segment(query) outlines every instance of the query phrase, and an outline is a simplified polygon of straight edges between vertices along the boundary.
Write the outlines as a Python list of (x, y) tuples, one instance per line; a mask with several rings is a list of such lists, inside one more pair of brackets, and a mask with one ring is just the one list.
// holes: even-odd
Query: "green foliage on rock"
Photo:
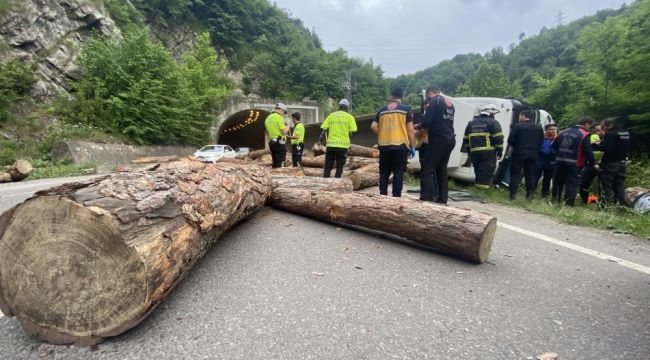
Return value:
[(67, 122), (86, 124), (109, 130), (133, 142), (143, 144), (202, 144), (208, 140), (208, 130), (213, 120), (210, 112), (231, 93), (232, 83), (225, 76), (225, 63), (218, 60), (216, 52), (210, 45), (209, 35), (203, 35), (194, 49), (184, 55), (182, 63), (177, 63), (163, 45), (151, 41), (147, 30), (133, 30), (124, 34), (124, 39), (94, 38), (85, 47), (81, 56), (81, 64), (84, 71), (83, 79), (76, 85), (77, 95), (61, 114)]
[(16, 102), (21, 100), (28, 94), (36, 80), (32, 66), (16, 60), (11, 60), (4, 63), (0, 63), (0, 125), (8, 120), (11, 113), (12, 105)]

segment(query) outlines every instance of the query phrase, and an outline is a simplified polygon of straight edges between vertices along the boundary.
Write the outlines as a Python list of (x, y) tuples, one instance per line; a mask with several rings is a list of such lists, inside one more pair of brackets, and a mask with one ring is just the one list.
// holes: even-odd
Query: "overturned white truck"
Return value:
[[(466, 163), (468, 155), (460, 151), (462, 145), (465, 129), (467, 125), (474, 117), (478, 115), (480, 109), (485, 105), (492, 104), (496, 105), (501, 111), (495, 115), (495, 119), (499, 122), (502, 128), (506, 142), (510, 132), (510, 127), (518, 121), (519, 114), (524, 110), (531, 110), (535, 116), (534, 121), (542, 126), (555, 122), (550, 114), (544, 110), (536, 109), (515, 99), (480, 97), (467, 97), (463, 98), (451, 98), (456, 111), (454, 121), (454, 125), (456, 136), (456, 146), (451, 155), (448, 166), (449, 176), (452, 178), (468, 182), (474, 182), (475, 178), (473, 166), (465, 167), (461, 166)], [(409, 168), (419, 169), (419, 160), (417, 156), (409, 162)], [(509, 178), (507, 174), (503, 182), (508, 183)], [(502, 166), (500, 170), (505, 170)]]
[[(537, 109), (518, 100), (506, 98), (472, 97), (464, 98), (451, 98), (456, 110), (454, 124), (456, 136), (456, 146), (452, 154), (448, 165), (449, 171), (449, 176), (455, 179), (467, 182), (474, 182), (475, 176), (473, 167), (463, 167), (468, 155), (460, 152), (465, 129), (468, 123), (479, 113), (479, 109), (486, 105), (491, 104), (497, 105), (501, 111), (494, 117), (501, 124), (506, 140), (510, 132), (511, 125), (517, 122), (519, 114), (524, 110), (532, 110), (535, 116), (534, 121), (543, 126), (554, 122), (550, 114), (543, 110)], [(377, 146), (377, 136), (371, 131), (370, 126), (375, 117), (374, 114), (357, 117), (358, 132), (351, 141), (356, 144), (370, 147)], [(307, 125), (305, 144), (309, 148), (313, 145), (318, 137), (320, 124)], [(419, 159), (416, 153), (416, 157), (410, 160), (408, 165), (410, 169), (420, 169)], [(420, 109), (413, 108), (416, 121), (421, 118)], [(507, 175), (503, 181), (508, 182)]]

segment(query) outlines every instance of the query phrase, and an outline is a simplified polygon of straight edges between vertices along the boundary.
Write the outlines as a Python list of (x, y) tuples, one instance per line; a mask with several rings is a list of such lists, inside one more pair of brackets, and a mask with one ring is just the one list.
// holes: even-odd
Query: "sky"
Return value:
[(288, 10), (293, 16), (302, 20), (307, 28), (315, 30), (327, 51), (343, 48), (352, 56), (370, 60), (382, 67), (386, 75), (392, 77), (403, 74), (410, 74), (436, 64), (457, 54), (473, 52), (483, 54), (495, 47), (500, 46), (507, 50), (509, 45), (516, 42), (522, 32), (528, 36), (535, 35), (544, 27), (551, 28), (557, 25), (560, 18), (566, 23), (606, 8), (618, 8), (626, 1), (622, 0), (426, 0), (419, 1), (407, 0), (398, 1), (378, 0), (275, 0), (276, 6)]

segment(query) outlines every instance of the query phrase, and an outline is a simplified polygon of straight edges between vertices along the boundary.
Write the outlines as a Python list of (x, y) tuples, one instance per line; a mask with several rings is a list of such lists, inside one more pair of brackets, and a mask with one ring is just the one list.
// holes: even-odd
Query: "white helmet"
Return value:
[(495, 114), (500, 113), (500, 111), (496, 104), (489, 104), (484, 106), (483, 106), (480, 111), (480, 114), (490, 116)]

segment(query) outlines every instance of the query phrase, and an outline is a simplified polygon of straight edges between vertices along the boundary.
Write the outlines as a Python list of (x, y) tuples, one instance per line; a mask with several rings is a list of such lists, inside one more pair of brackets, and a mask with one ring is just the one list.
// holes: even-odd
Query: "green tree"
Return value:
[(457, 88), (454, 94), (458, 96), (502, 97), (511, 96), (518, 96), (521, 92), (520, 88), (514, 83), (509, 81), (506, 77), (502, 67), (498, 64), (492, 64), (485, 62), (478, 66), (477, 70), (468, 77), (467, 81)]
[(12, 110), (11, 109), (14, 103), (24, 98), (29, 92), (32, 86), (36, 81), (33, 66), (24, 63), (17, 60), (11, 60), (4, 63), (0, 63), (0, 124), (8, 120)]
[(207, 35), (202, 36), (196, 47), (184, 56), (184, 64), (176, 63), (167, 49), (159, 43), (152, 42), (146, 29), (125, 33), (123, 40), (100, 38), (93, 38), (82, 51), (81, 60), (84, 76), (77, 86), (78, 93), (69, 110), (62, 115), (69, 121), (80, 122), (111, 130), (136, 143), (161, 144), (190, 144), (199, 145), (208, 140), (208, 130), (213, 120), (208, 112), (229, 94), (232, 84), (222, 75), (225, 65), (217, 60), (215, 51), (210, 47)]

